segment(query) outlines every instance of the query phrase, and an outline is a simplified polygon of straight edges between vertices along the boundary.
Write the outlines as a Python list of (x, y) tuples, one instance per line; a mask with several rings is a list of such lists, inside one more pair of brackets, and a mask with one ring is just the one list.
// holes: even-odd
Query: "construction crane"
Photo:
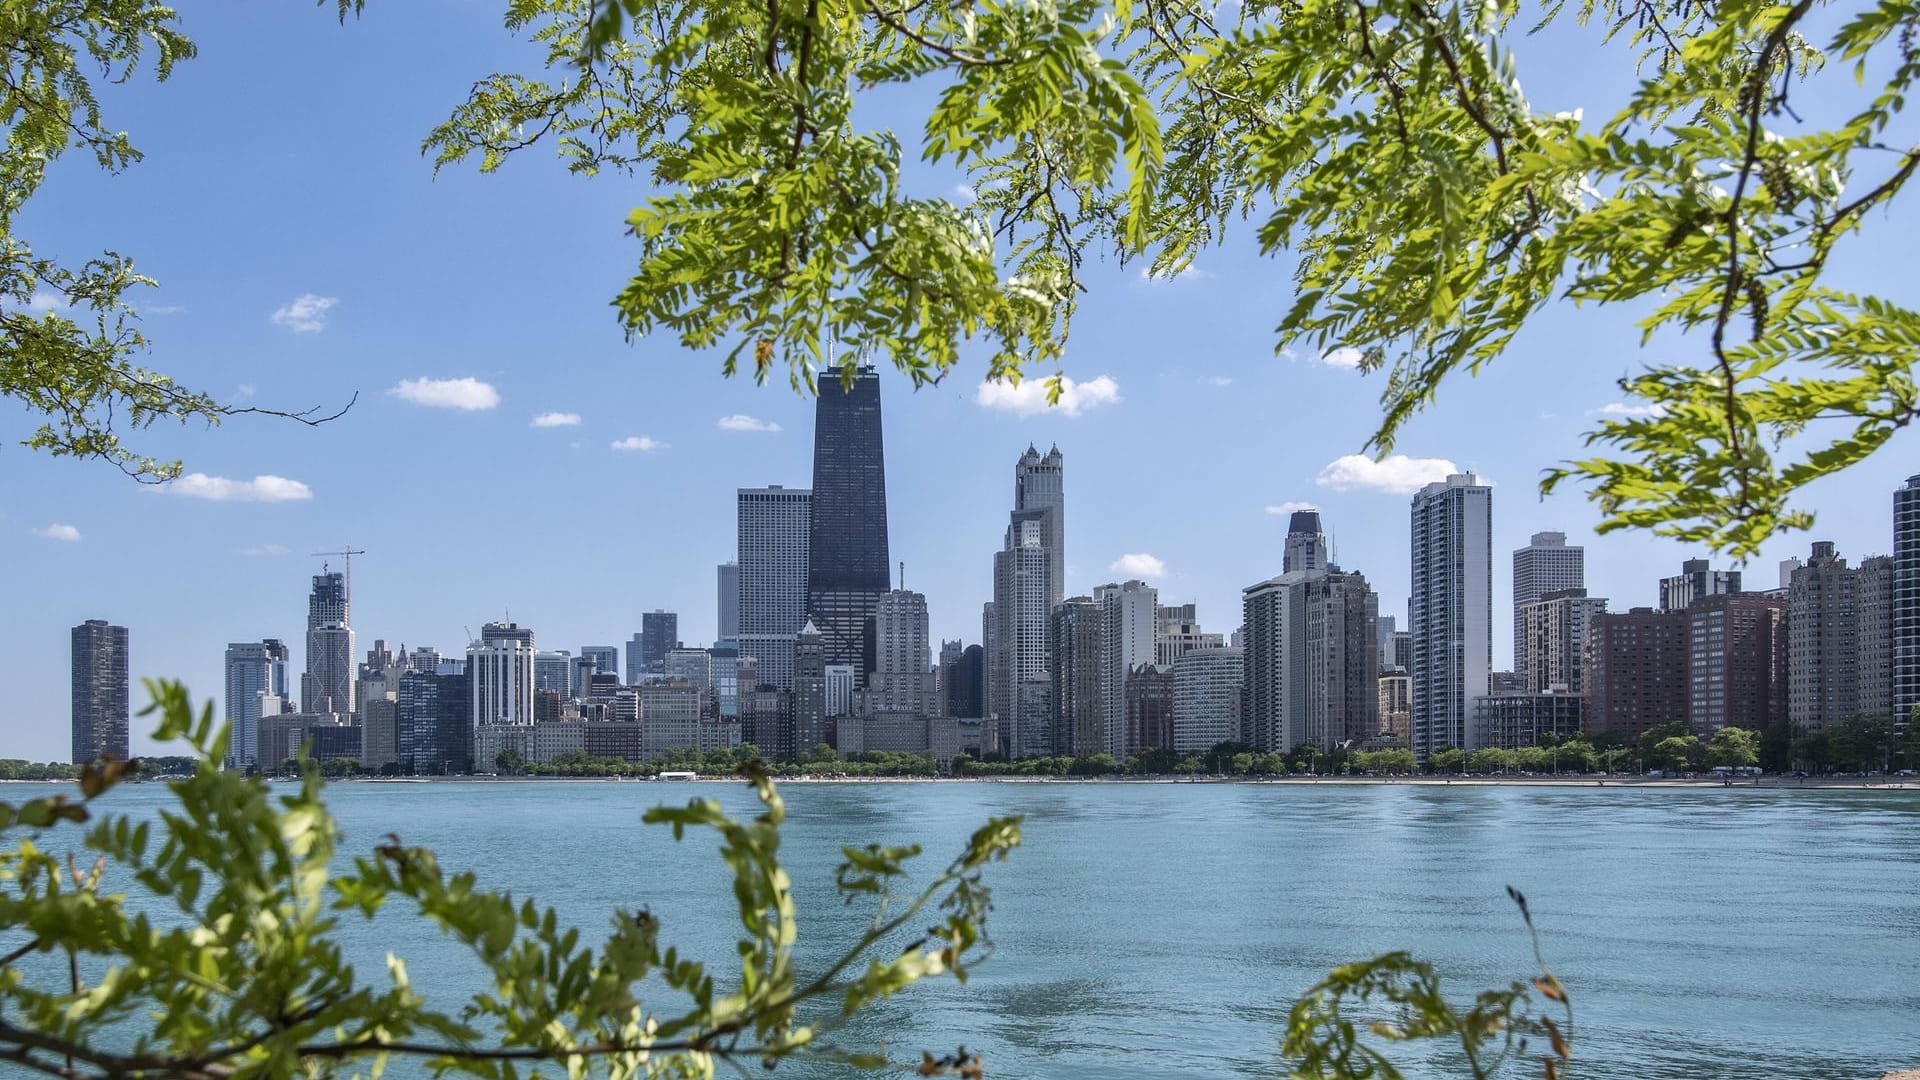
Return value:
[(366, 550), (349, 548), (337, 551), (311, 553), (313, 557), (337, 556), (343, 557), (344, 562), (345, 584), (349, 595), (351, 595), (351, 558), (355, 555), (366, 555)]

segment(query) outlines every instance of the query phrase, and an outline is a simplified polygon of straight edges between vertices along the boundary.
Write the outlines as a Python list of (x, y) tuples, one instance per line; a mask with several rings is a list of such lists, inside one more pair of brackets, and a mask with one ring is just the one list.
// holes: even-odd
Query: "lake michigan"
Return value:
[[(886, 1045), (902, 1061), (965, 1044), (995, 1078), (1284, 1076), (1278, 1045), (1291, 1001), (1335, 965), (1400, 948), (1435, 963), (1452, 1000), (1535, 973), (1530, 942), (1506, 886), (1529, 897), (1546, 957), (1573, 994), (1577, 1075), (1616, 1077), (1862, 1078), (1920, 1064), (1920, 792), (1269, 784), (874, 783), (785, 785), (790, 817), (782, 848), (800, 906), (803, 959), (818, 962), (860, 931), (869, 909), (841, 905), (832, 887), (841, 845), (920, 843), (923, 879), (991, 815), (1025, 814), (1025, 844), (992, 870), (994, 954), (965, 987), (946, 981), (909, 989), (838, 1035), (844, 1046)], [(327, 796), (345, 834), (342, 856), (365, 853), (388, 833), (437, 850), (446, 869), (474, 869), (485, 884), (549, 902), (590, 935), (603, 931), (612, 910), (648, 907), (663, 921), (662, 938), (706, 961), (723, 984), (733, 970), (734, 905), (713, 839), (640, 823), (647, 806), (705, 795), (750, 814), (752, 793), (739, 783), (523, 783), (335, 784)], [(389, 949), (406, 959), (415, 985), (446, 1009), (481, 987), (475, 963), (436, 933), (389, 911), (372, 922), (344, 915), (341, 929), (368, 978), (385, 978), (377, 960)], [(105, 809), (148, 814), (166, 791), (146, 783), (113, 791)], [(1415, 1075), (1451, 1072), (1439, 1061), (1404, 1049), (1398, 1059)]]

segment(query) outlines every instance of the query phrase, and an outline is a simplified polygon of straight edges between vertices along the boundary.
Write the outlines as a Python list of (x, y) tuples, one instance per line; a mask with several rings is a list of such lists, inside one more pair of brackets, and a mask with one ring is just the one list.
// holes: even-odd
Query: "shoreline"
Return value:
[[(997, 776), (975, 777), (851, 777), (806, 775), (774, 778), (777, 784), (1003, 784), (1328, 786), (1345, 787), (1400, 786), (1443, 788), (1511, 787), (1704, 790), (1864, 790), (1920, 793), (1920, 777), (1841, 778), (1821, 777), (1796, 778), (1784, 777), (1743, 778), (1730, 783), (1718, 778), (1653, 778), (1626, 776), (1553, 776), (1263, 777), (1186, 777), (1164, 776), (1114, 777)], [(645, 777), (477, 776), (333, 777), (326, 782), (378, 785), (450, 784), (515, 784), (538, 783), (591, 784), (618, 783), (660, 785), (740, 783), (734, 776), (714, 776), (668, 781)], [(68, 786), (74, 781), (28, 780), (0, 780), (0, 786)], [(158, 782), (162, 777), (127, 782), (132, 783)], [(295, 782), (290, 777), (272, 782)]]

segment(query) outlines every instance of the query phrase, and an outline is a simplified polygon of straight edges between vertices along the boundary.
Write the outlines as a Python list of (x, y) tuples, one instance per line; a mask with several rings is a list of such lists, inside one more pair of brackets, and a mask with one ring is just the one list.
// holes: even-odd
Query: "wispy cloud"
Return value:
[(531, 421), (531, 426), (541, 428), (549, 428), (578, 426), (583, 422), (580, 414), (568, 412), (548, 412), (535, 416)]
[(1145, 283), (1165, 284), (1177, 281), (1192, 281), (1207, 280), (1214, 277), (1213, 273), (1202, 269), (1192, 263), (1172, 275), (1157, 275), (1152, 273), (1149, 266), (1143, 265), (1138, 272), (1138, 280)]
[(732, 414), (719, 419), (717, 423), (719, 428), (726, 431), (776, 433), (782, 431), (781, 425), (774, 421), (764, 420), (745, 414)]
[(1200, 381), (1206, 385), (1223, 388), (1233, 385), (1234, 381), (1233, 377), (1221, 376), (1213, 376), (1203, 377)]
[(955, 198), (962, 204), (970, 204), (976, 201), (978, 197), (976, 189), (969, 185), (960, 184), (955, 186), (954, 191)]
[(1666, 407), (1661, 403), (1636, 404), (1625, 402), (1612, 402), (1592, 411), (1600, 415), (1633, 418), (1657, 418), (1666, 415)]
[(260, 475), (248, 480), (238, 480), (195, 472), (159, 486), (155, 489), (165, 494), (223, 502), (282, 502), (311, 500), (312, 493), (308, 485), (299, 481), (272, 475)]
[(163, 304), (157, 305), (144, 306), (139, 309), (142, 315), (166, 316), (183, 313), (187, 310), (184, 305)]
[(1324, 352), (1317, 358), (1317, 362), (1325, 366), (1341, 369), (1358, 369), (1364, 360), (1361, 350), (1348, 346), (1337, 346)]
[(325, 328), (327, 315), (338, 303), (338, 299), (310, 293), (304, 293), (274, 311), (270, 317), (274, 323), (300, 333), (317, 333)]
[(236, 387), (234, 396), (238, 399), (243, 400), (254, 398), (256, 391), (256, 387), (250, 383), (242, 383)]
[[(976, 394), (976, 403), (983, 407), (1027, 416), (1049, 411), (1047, 378), (1034, 377), (1023, 380), (1017, 385), (1007, 381), (994, 380), (982, 381)], [(1108, 375), (1101, 375), (1085, 382), (1078, 382), (1068, 377), (1062, 377), (1062, 391), (1057, 405), (1051, 406), (1053, 410), (1070, 417), (1078, 416), (1082, 411), (1121, 402), (1118, 383)]]
[(615, 451), (630, 452), (651, 452), (668, 448), (668, 444), (654, 439), (648, 436), (630, 436), (613, 442), (610, 447)]
[(1320, 508), (1315, 503), (1303, 501), (1288, 501), (1280, 504), (1265, 506), (1266, 513), (1273, 515), (1284, 516), (1301, 511), (1316, 511)]
[(403, 381), (387, 391), (388, 394), (418, 405), (467, 411), (489, 410), (498, 406), (502, 397), (493, 386), (472, 377), (452, 379), (432, 379), (424, 377)]
[(1354, 454), (1340, 457), (1323, 468), (1316, 478), (1318, 485), (1344, 491), (1358, 489), (1372, 490), (1396, 494), (1412, 494), (1428, 484), (1444, 480), (1447, 476), (1461, 471), (1453, 462), (1445, 459), (1412, 458), (1405, 455), (1395, 454), (1377, 461), (1365, 455)]
[(286, 554), (290, 551), (285, 545), (274, 543), (257, 546), (237, 549), (237, 554), (248, 557), (278, 557)]
[(69, 306), (65, 297), (55, 293), (45, 292), (35, 292), (30, 297), (27, 306), (30, 311), (42, 314), (63, 310)]
[(1139, 578), (1159, 578), (1165, 576), (1166, 568), (1163, 560), (1151, 554), (1145, 553), (1126, 553), (1109, 564), (1109, 571)]
[(82, 540), (81, 534), (77, 528), (68, 524), (54, 523), (46, 527), (32, 530), (35, 535), (46, 539), (69, 543), (76, 543)]

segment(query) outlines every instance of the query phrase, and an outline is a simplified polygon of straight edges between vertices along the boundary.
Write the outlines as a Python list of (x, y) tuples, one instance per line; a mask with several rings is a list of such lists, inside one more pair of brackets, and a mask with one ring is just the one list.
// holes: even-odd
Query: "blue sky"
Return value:
[[(202, 54), (160, 87), (144, 79), (107, 95), (111, 122), (131, 132), (147, 160), (113, 178), (76, 153), (59, 162), (21, 229), (37, 249), (74, 261), (111, 247), (162, 283), (144, 299), (155, 367), (226, 398), (291, 409), (360, 401), (345, 419), (315, 430), (265, 418), (143, 433), (140, 444), (205, 476), (171, 495), (138, 486), (102, 464), (52, 460), (17, 447), (32, 418), (0, 405), (0, 677), (11, 691), (0, 756), (62, 756), (68, 743), (68, 627), (90, 617), (130, 626), (135, 676), (182, 676), (201, 697), (219, 695), (224, 643), (281, 636), (300, 653), (311, 552), (356, 545), (354, 619), (361, 640), (461, 649), (469, 628), (511, 614), (547, 649), (626, 641), (645, 609), (676, 609), (685, 641), (705, 644), (714, 634), (714, 565), (732, 556), (735, 487), (809, 483), (812, 405), (784, 387), (722, 379), (716, 356), (688, 354), (666, 338), (627, 344), (607, 307), (638, 257), (621, 224), (646, 187), (626, 178), (575, 179), (538, 150), (488, 178), (457, 168), (435, 178), (417, 145), (479, 75), (534, 66), (538, 52), (499, 29), (499, 4), (439, 0), (377, 5), (344, 29), (308, 3), (179, 5)], [(1423, 468), (1329, 468), (1360, 449), (1376, 418), (1379, 378), (1274, 351), (1271, 330), (1292, 295), (1287, 260), (1259, 258), (1244, 231), (1179, 281), (1144, 282), (1133, 267), (1094, 265), (1065, 368), (1082, 385), (1078, 410), (1028, 411), (980, 391), (977, 365), (918, 393), (900, 376), (884, 381), (892, 552), (929, 601), (936, 635), (974, 641), (1011, 498), (1011, 467), (1030, 440), (1066, 454), (1069, 592), (1123, 576), (1126, 556), (1151, 556), (1164, 602), (1196, 601), (1209, 629), (1236, 627), (1241, 587), (1279, 572), (1286, 503), (1320, 505), (1344, 566), (1367, 573), (1386, 613), (1403, 612), (1408, 578), (1406, 483)], [(1657, 578), (1697, 551), (1642, 535), (1593, 536), (1594, 509), (1571, 488), (1543, 502), (1533, 486), (1542, 468), (1576, 454), (1596, 411), (1620, 399), (1612, 381), (1645, 363), (1630, 313), (1555, 306), (1479, 379), (1456, 379), (1402, 437), (1403, 454), (1470, 467), (1495, 483), (1495, 658), (1507, 663), (1507, 552), (1537, 530), (1560, 529), (1588, 547), (1589, 590), (1621, 607), (1653, 603)], [(1813, 539), (1834, 539), (1849, 557), (1889, 550), (1891, 490), (1920, 464), (1909, 432), (1865, 465), (1808, 491), (1816, 531), (1782, 537), (1746, 569), (1761, 586)], [(1587, 30), (1522, 44), (1522, 72), (1543, 107), (1597, 110), (1631, 69), (1593, 65)], [(1877, 223), (1881, 240), (1849, 253), (1840, 284), (1907, 279), (1891, 239), (1913, 228), (1911, 211)], [(921, 172), (926, 191), (950, 189), (957, 177)], [(577, 424), (535, 426), (550, 412), (578, 416)]]

